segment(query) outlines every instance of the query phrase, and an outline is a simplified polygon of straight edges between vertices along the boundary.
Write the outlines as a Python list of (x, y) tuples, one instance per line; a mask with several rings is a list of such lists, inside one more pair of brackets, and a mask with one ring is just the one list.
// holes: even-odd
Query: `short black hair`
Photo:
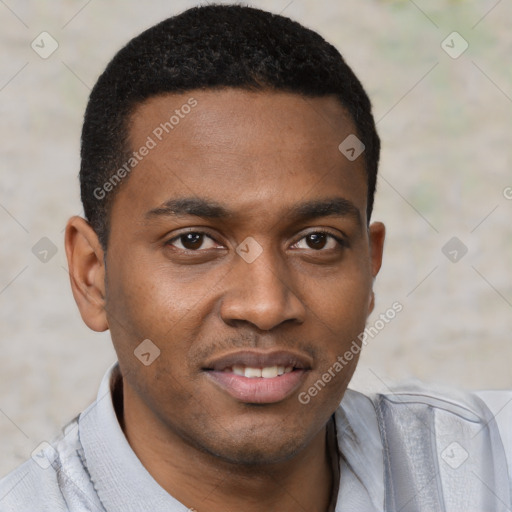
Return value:
[(380, 141), (372, 114), (370, 101), (361, 83), (336, 49), (317, 33), (288, 18), (251, 7), (235, 5), (207, 5), (195, 7), (159, 23), (134, 38), (114, 56), (92, 89), (84, 117), (81, 144), (80, 186), (85, 216), (97, 234), (104, 249), (108, 244), (110, 208), (118, 187), (103, 187), (131, 156), (128, 139), (130, 117), (136, 106), (151, 97), (167, 93), (181, 93), (197, 89), (211, 89), (231, 87), (252, 91), (267, 90), (292, 92), (310, 97), (336, 96), (352, 117), (359, 138), (365, 146), (364, 157), (368, 186), (367, 215), (368, 221), (372, 213), (380, 150)]

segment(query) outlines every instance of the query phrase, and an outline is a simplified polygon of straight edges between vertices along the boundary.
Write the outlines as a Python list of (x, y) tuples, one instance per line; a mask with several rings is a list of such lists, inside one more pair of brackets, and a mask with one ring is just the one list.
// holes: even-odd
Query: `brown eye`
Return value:
[(318, 251), (340, 248), (345, 246), (343, 240), (330, 233), (321, 231), (317, 232), (312, 232), (306, 235), (293, 246), (300, 249), (312, 249)]
[(181, 250), (186, 250), (195, 251), (201, 249), (208, 249), (216, 247), (215, 243), (211, 237), (204, 233), (198, 232), (189, 232), (180, 235), (170, 240), (166, 244)]
[(204, 235), (197, 233), (189, 233), (180, 237), (182, 244), (184, 248), (192, 250), (200, 248), (203, 242)]
[(327, 235), (324, 233), (314, 233), (310, 234), (305, 237), (307, 242), (306, 242), (310, 248), (315, 249), (321, 249), (325, 247), (327, 240)]

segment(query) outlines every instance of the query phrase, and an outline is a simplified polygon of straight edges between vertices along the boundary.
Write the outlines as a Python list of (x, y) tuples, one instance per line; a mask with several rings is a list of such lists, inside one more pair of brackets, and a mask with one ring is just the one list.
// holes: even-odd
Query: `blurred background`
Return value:
[[(511, 1), (385, 0), (257, 0), (247, 4), (284, 14), (316, 30), (337, 47), (360, 78), (372, 99), (383, 148), (374, 219), (386, 222), (388, 232), (384, 264), (376, 283), (377, 307), (368, 322), (379, 334), (369, 336), (351, 387), (362, 390), (385, 389), (393, 382), (414, 379), (471, 389), (512, 387), (512, 149), (511, 139), (512, 117), (512, 5)], [(68, 216), (82, 213), (79, 197), (79, 140), (83, 114), (90, 89), (114, 53), (132, 37), (162, 19), (197, 4), (191, 1), (64, 0), (49, 2), (42, 0), (0, 0), (0, 38), (2, 61), (0, 68), (0, 327), (0, 476), (24, 461), (42, 440), (51, 440), (60, 428), (94, 400), (102, 375), (115, 358), (108, 333), (95, 334), (83, 325), (70, 291), (62, 234)], [(404, 309), (382, 327), (378, 320), (397, 300)]]

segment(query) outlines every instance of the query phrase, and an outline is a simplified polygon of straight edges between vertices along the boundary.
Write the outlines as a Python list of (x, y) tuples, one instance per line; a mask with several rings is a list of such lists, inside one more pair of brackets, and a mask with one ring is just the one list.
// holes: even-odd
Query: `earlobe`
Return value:
[(93, 330), (100, 332), (108, 329), (108, 325), (105, 307), (105, 275), (104, 252), (95, 232), (85, 219), (77, 216), (70, 218), (66, 227), (65, 240), (65, 245), (72, 291), (81, 315), (87, 326)]
[(369, 227), (369, 235), (371, 272), (373, 279), (375, 279), (381, 267), (382, 262), (385, 237), (385, 227), (383, 223), (379, 222), (374, 222)]
[(375, 304), (375, 295), (373, 289), (375, 279), (381, 267), (382, 263), (385, 234), (385, 227), (383, 223), (379, 222), (375, 222), (370, 225), (369, 230), (370, 256), (370, 264), (371, 268), (372, 282), (369, 299), (368, 314), (369, 314), (373, 311)]
[(373, 312), (375, 304), (375, 294), (373, 290), (373, 286), (372, 284), (372, 289), (370, 292), (368, 307), (368, 315), (369, 315)]

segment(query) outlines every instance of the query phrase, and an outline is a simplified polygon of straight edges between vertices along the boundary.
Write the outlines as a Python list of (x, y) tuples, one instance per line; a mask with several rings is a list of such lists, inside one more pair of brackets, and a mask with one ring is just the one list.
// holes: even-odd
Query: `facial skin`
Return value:
[[(85, 323), (95, 331), (110, 329), (123, 378), (124, 431), (136, 454), (160, 485), (187, 506), (202, 510), (326, 510), (332, 480), (325, 449), (325, 425), (341, 400), (357, 364), (357, 356), (305, 406), (297, 396), (312, 386), (355, 341), (373, 307), (372, 283), (380, 268), (384, 238), (384, 225), (374, 222), (368, 229), (366, 216), (367, 186), (363, 156), (351, 162), (337, 148), (342, 141), (357, 130), (336, 98), (305, 98), (297, 94), (222, 89), (156, 96), (138, 106), (131, 120), (130, 141), (133, 151), (143, 145), (155, 129), (193, 96), (197, 104), (134, 169), (116, 193), (110, 220), (111, 229), (106, 255), (89, 225), (77, 216), (68, 221), (66, 241), (73, 291)], [(258, 403), (229, 394), (212, 375), (213, 361), (228, 355), (241, 358), (272, 355), (281, 350), (301, 367), (295, 385), (283, 399)], [(169, 200), (186, 199), (215, 204), (228, 212), (226, 217), (174, 213), (164, 206)], [(297, 215), (298, 207), (314, 201), (344, 205), (337, 214)], [(162, 351), (152, 364), (145, 367), (133, 352), (144, 339), (149, 339)], [(250, 264), (235, 250), (249, 236), (260, 245), (262, 253)]]

